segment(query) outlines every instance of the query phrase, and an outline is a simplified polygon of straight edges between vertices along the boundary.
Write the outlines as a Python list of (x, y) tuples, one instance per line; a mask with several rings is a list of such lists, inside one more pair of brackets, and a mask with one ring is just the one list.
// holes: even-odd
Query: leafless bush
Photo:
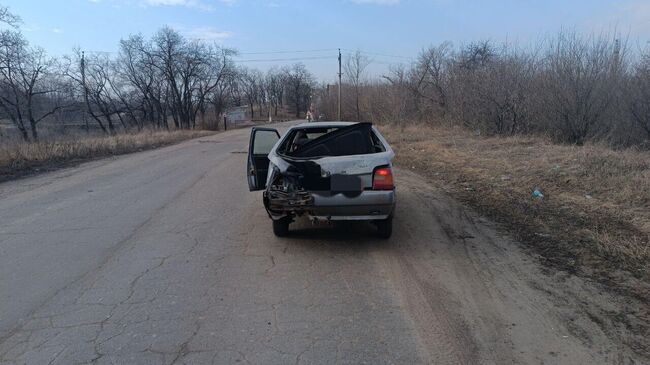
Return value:
[(383, 122), (391, 122), (393, 123), (409, 119), (413, 114), (415, 93), (409, 85), (406, 67), (399, 65), (391, 68), (390, 76), (384, 75), (384, 79), (388, 83), (377, 81), (375, 89), (377, 92), (371, 96), (371, 103), (376, 111), (373, 116), (372, 120)]
[(546, 119), (550, 126), (555, 128), (554, 133), (558, 138), (571, 143), (582, 144), (588, 139), (606, 135), (611, 129), (610, 121), (613, 117), (615, 94), (622, 76), (623, 68), (620, 41), (603, 37), (581, 37), (575, 34), (562, 33), (549, 44), (545, 58), (543, 73), (540, 77), (540, 85), (543, 89), (539, 96), (542, 107), (546, 112)]
[(498, 53), (488, 44), (481, 44), (476, 51), (477, 46), (471, 47), (468, 53), (472, 55), (480, 54), (480, 61), (470, 59), (469, 66), (467, 61), (462, 60), (454, 66), (455, 80), (465, 80), (459, 90), (455, 90), (455, 100), (461, 100), (455, 104), (457, 110), (461, 110), (465, 124), (481, 129), (489, 134), (510, 135), (529, 130), (532, 122), (531, 105), (535, 91), (532, 84), (537, 68), (537, 63), (533, 56), (521, 52), (506, 45)]
[[(482, 42), (456, 47), (447, 42), (425, 49), (412, 64), (392, 67), (389, 73), (379, 78), (359, 83), (349, 79), (343, 85), (343, 116), (357, 120), (359, 115), (371, 120), (396, 122), (416, 120), (434, 124), (446, 123), (461, 125), (484, 134), (508, 135), (533, 133), (551, 136), (557, 141), (580, 145), (589, 140), (605, 141), (615, 146), (650, 145), (650, 56), (632, 57), (626, 43), (617, 35), (583, 35), (573, 32), (564, 32), (525, 49), (510, 44), (496, 45), (490, 42)], [(336, 94), (330, 92), (321, 101), (322, 108), (330, 110), (336, 104)], [(360, 102), (349, 104), (350, 99)]]
[(626, 105), (630, 113), (630, 118), (633, 124), (643, 137), (647, 144), (650, 140), (650, 55), (645, 55), (640, 63), (636, 67), (629, 80), (629, 86), (625, 95)]

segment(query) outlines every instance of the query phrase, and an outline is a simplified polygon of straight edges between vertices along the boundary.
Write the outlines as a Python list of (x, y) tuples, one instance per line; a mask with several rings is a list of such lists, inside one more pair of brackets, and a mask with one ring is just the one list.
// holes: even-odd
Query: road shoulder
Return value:
[(471, 363), (475, 361), (493, 363), (516, 359), (518, 363), (533, 363), (540, 360), (556, 363), (584, 363), (587, 359), (594, 363), (643, 363), (647, 361), (647, 336), (633, 327), (636, 314), (647, 309), (642, 302), (635, 302), (611, 292), (596, 282), (544, 265), (542, 258), (512, 239), (501, 227), (459, 203), (442, 190), (433, 186), (424, 177), (404, 169), (397, 169), (400, 202), (396, 216), (398, 244), (393, 252), (380, 258), (391, 268), (396, 285), (401, 291), (405, 303), (429, 348), (440, 342), (440, 331), (453, 337), (453, 342), (462, 348), (457, 351), (464, 356), (474, 353), (473, 358), (457, 357), (458, 362)]

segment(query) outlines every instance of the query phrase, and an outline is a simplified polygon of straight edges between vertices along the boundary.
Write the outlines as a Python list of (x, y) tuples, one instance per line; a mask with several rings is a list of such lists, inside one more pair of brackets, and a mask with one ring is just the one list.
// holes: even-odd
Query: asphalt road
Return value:
[(313, 228), (307, 221), (292, 225), (292, 236), (281, 239), (274, 237), (259, 194), (248, 192), (244, 175), (248, 130), (237, 130), (160, 149), (90, 163), (0, 185), (0, 363), (56, 364), (90, 363), (113, 364), (230, 363), (277, 364), (301, 363), (434, 364), (600, 364), (625, 359), (617, 344), (610, 342), (591, 320), (574, 311), (571, 299), (562, 298), (567, 290), (584, 290), (583, 283), (547, 275), (518, 245), (497, 234), (492, 224), (463, 208), (410, 170), (397, 170), (398, 206), (393, 239), (385, 241), (373, 237), (373, 227), (363, 224)]

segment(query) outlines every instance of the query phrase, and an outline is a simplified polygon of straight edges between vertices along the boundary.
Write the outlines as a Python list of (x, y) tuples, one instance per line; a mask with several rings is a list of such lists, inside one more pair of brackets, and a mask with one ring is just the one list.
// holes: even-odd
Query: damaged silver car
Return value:
[(305, 216), (314, 221), (370, 221), (376, 225), (378, 234), (385, 239), (392, 235), (392, 223), (395, 204), (395, 188), (392, 167), (393, 151), (381, 134), (371, 123), (318, 122), (292, 126), (283, 137), (275, 129), (254, 127), (251, 131), (247, 172), (250, 191), (264, 190), (263, 197), (264, 206), (273, 222), (273, 230), (276, 236), (288, 235), (289, 227), (296, 217)]

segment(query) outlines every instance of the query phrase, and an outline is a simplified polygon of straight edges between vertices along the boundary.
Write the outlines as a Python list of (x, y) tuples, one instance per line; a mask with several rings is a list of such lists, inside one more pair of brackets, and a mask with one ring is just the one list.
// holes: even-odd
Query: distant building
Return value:
[(225, 115), (229, 124), (244, 124), (250, 122), (251, 118), (248, 114), (249, 107), (245, 105), (245, 106), (230, 107), (226, 109)]

